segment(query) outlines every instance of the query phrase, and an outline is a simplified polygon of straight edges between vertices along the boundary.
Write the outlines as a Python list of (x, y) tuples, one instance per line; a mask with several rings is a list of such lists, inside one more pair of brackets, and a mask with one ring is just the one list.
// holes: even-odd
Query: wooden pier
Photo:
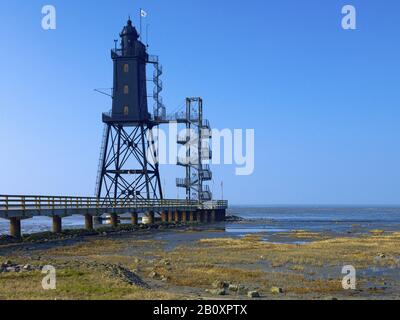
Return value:
[(62, 219), (69, 216), (80, 215), (85, 218), (85, 228), (89, 230), (93, 230), (93, 219), (102, 216), (106, 214), (110, 215), (111, 225), (115, 227), (118, 225), (119, 215), (127, 214), (131, 214), (131, 221), (134, 225), (138, 224), (138, 218), (139, 214), (144, 214), (147, 218), (149, 224), (154, 223), (156, 214), (161, 216), (162, 223), (171, 223), (175, 222), (190, 223), (198, 222), (205, 223), (211, 223), (224, 221), (226, 212), (228, 205), (228, 201), (210, 201), (199, 203), (198, 201), (178, 200), (164, 200), (118, 199), (111, 201), (109, 199), (81, 197), (26, 196), (0, 195), (0, 218), (9, 220), (10, 224), (10, 236), (17, 238), (21, 238), (21, 221), (27, 219), (37, 216), (46, 216), (52, 219), (54, 233), (62, 233)]

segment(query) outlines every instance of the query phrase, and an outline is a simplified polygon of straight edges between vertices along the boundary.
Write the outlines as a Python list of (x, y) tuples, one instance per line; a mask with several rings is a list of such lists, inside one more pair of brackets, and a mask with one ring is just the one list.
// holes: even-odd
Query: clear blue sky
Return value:
[[(257, 1), (218, 0), (74, 1), (0, 0), (0, 151), (0, 194), (93, 195), (102, 133), (101, 113), (110, 109), (110, 100), (93, 92), (94, 88), (112, 87), (112, 65), (109, 52), (129, 13), (137, 24), (139, 7), (147, 9), (150, 26), (150, 52), (159, 55), (164, 66), (164, 99), (169, 110), (175, 109), (188, 96), (204, 97), (207, 116), (215, 128), (254, 128), (256, 133), (256, 171), (251, 177), (235, 177), (234, 166), (215, 167), (215, 196), (220, 197), (220, 180), (225, 181), (225, 195), (233, 204), (400, 204), (400, 40), (400, 2), (396, 0), (303, 0)], [(57, 31), (41, 30), (41, 7), (51, 3), (57, 7)], [(341, 7), (352, 3), (357, 9), (357, 31), (344, 31), (341, 27)], [(162, 175), (166, 181), (168, 197), (176, 197), (174, 178), (181, 170), (171, 167), (162, 167)]]

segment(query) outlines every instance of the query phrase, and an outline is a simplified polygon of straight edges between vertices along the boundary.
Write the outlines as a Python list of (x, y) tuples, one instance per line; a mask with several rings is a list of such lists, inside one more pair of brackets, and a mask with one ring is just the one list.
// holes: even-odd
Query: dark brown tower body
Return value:
[(121, 40), (120, 48), (112, 50), (112, 56), (114, 68), (114, 78), (112, 111), (103, 115), (103, 120), (105, 127), (96, 192), (96, 196), (108, 199), (110, 202), (120, 199), (138, 200), (143, 199), (163, 199), (158, 164), (155, 160), (157, 155), (152, 138), (152, 129), (158, 124), (152, 120), (152, 115), (148, 112), (146, 67), (149, 62), (149, 57), (146, 51), (146, 46), (139, 40), (139, 36), (130, 19), (120, 34)]

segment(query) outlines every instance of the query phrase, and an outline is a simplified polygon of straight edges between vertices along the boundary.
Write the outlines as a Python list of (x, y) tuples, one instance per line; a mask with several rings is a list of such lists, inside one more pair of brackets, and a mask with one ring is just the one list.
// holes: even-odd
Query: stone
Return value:
[(213, 282), (212, 287), (216, 289), (224, 289), (229, 287), (229, 283), (219, 280), (217, 280)]
[(150, 273), (149, 276), (149, 277), (153, 279), (157, 279), (161, 277), (160, 276), (157, 272), (154, 271)]
[(324, 300), (331, 301), (335, 301), (339, 300), (335, 297), (331, 296), (328, 296), (324, 298)]
[(216, 289), (208, 290), (208, 289), (205, 291), (215, 296), (222, 296), (226, 295), (226, 293), (225, 289)]
[(246, 295), (248, 291), (248, 290), (249, 289), (244, 286), (239, 286), (238, 289), (237, 294), (240, 295)]
[(228, 288), (229, 291), (232, 291), (237, 292), (239, 290), (239, 286), (238, 285), (230, 284)]
[(247, 295), (249, 298), (259, 298), (260, 296), (259, 292), (257, 291), (249, 291)]
[(284, 290), (282, 288), (278, 287), (272, 287), (271, 289), (271, 293), (276, 294), (280, 294), (284, 293)]
[(7, 267), (6, 270), (6, 272), (17, 272), (17, 269), (14, 267)]
[(170, 278), (168, 276), (162, 275), (161, 277), (161, 281), (166, 282), (170, 281)]
[(26, 271), (31, 271), (32, 270), (32, 266), (28, 264), (27, 264), (23, 266), (23, 270)]
[(243, 294), (246, 295), (248, 291), (248, 290), (245, 286), (236, 284), (229, 284), (229, 286), (227, 287), (229, 291), (235, 292), (239, 294)]

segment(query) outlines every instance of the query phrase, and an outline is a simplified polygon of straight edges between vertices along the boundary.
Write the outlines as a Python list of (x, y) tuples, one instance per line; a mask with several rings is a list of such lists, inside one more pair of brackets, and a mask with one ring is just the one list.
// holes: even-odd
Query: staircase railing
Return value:
[(108, 125), (106, 124), (105, 123), (103, 131), (103, 135), (101, 149), (100, 153), (98, 169), (96, 181), (95, 196), (97, 197), (100, 190), (101, 185), (102, 181), (102, 175), (103, 167), (105, 152), (106, 145), (108, 137)]

